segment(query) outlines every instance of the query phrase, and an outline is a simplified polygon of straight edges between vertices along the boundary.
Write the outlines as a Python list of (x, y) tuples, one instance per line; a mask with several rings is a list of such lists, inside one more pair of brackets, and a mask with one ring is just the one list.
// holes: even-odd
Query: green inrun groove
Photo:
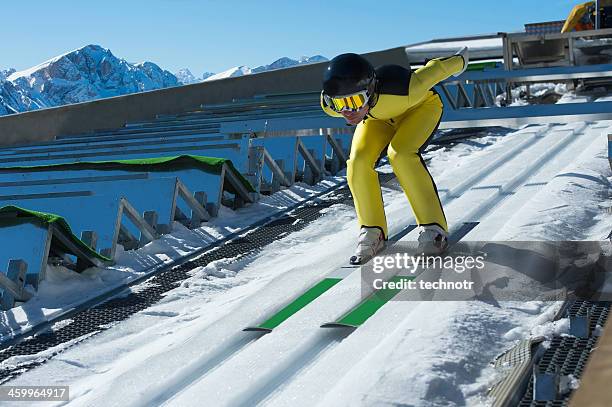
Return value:
[(328, 290), (341, 281), (341, 278), (325, 278), (302, 294), (296, 299), (283, 308), (267, 320), (258, 326), (257, 328), (271, 330), (275, 328), (290, 317), (296, 313), (301, 309), (313, 301)]
[[(375, 291), (371, 294), (361, 303), (339, 319), (335, 323), (339, 325), (343, 325), (357, 327), (361, 325), (379, 309), (401, 291), (401, 289), (383, 289)], [(391, 282), (409, 281), (414, 280), (414, 277), (396, 275), (389, 280)]]

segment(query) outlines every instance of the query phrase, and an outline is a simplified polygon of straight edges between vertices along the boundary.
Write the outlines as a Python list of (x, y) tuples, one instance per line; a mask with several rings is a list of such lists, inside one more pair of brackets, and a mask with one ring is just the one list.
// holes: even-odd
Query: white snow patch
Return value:
[(1, 362), (0, 363), (0, 370), (9, 369), (13, 369), (39, 363), (55, 355), (60, 353), (78, 343), (83, 341), (88, 338), (95, 335), (98, 331), (95, 331), (61, 344), (47, 349), (47, 350), (35, 354), (27, 355), (19, 355), (10, 357)]

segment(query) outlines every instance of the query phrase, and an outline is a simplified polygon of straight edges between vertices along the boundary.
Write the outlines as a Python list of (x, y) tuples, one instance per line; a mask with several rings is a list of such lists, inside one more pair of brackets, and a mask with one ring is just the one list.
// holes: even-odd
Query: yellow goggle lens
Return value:
[(345, 110), (356, 111), (364, 107), (367, 101), (366, 95), (363, 93), (359, 93), (357, 94), (343, 97), (331, 98), (329, 99), (331, 100), (333, 109), (339, 112)]

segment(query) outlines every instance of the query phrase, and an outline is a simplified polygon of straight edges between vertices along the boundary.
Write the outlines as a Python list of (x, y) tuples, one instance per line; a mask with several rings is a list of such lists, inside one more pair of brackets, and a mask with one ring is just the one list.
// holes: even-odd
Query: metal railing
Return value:
[(502, 33), (504, 56), (504, 65), (507, 70), (514, 70), (515, 64), (515, 56), (518, 60), (515, 67), (521, 68), (530, 67), (572, 66), (585, 63), (579, 57), (576, 50), (582, 50), (587, 53), (596, 53), (605, 48), (612, 48), (612, 43), (606, 40), (612, 40), (612, 29), (591, 30), (562, 33), (530, 34), (522, 33)]

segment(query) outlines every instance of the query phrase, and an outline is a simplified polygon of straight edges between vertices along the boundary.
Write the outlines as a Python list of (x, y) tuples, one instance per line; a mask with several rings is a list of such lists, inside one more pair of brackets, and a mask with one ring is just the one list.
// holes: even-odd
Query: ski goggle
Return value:
[(368, 102), (370, 97), (368, 91), (364, 89), (364, 91), (349, 95), (332, 97), (324, 94), (325, 101), (330, 108), (337, 112), (348, 111), (357, 111), (363, 108)]

